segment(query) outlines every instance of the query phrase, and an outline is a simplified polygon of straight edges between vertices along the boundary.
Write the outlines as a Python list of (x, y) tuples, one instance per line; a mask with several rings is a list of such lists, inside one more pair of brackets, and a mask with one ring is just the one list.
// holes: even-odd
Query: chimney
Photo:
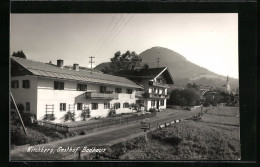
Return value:
[(79, 64), (73, 64), (73, 70), (78, 71), (79, 71)]
[(58, 61), (57, 59), (57, 66), (61, 68), (63, 68), (63, 60), (59, 59)]

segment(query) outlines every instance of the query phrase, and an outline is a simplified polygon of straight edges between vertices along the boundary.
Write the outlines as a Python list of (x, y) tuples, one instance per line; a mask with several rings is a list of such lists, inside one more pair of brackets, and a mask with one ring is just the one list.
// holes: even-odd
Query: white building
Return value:
[(137, 104), (138, 103), (142, 104), (145, 108), (145, 110), (149, 110), (150, 108), (161, 109), (166, 109), (166, 99), (169, 98), (168, 91), (170, 87), (169, 85), (174, 83), (173, 79), (170, 73), (167, 68), (168, 67), (160, 67), (156, 68), (141, 69), (131, 70), (125, 70), (119, 71), (117, 75), (120, 76), (125, 77), (133, 81), (137, 84), (142, 86), (145, 88), (142, 90), (136, 91), (137, 100)]
[(118, 73), (119, 76), (110, 75), (95, 71), (92, 72), (84, 70), (80, 70), (78, 64), (74, 64), (72, 69), (63, 68), (63, 60), (57, 60), (57, 65), (39, 62), (21, 58), (13, 57), (11, 59), (11, 91), (17, 104), (21, 104), (24, 105), (25, 111), (35, 115), (36, 120), (42, 120), (46, 115), (53, 114), (56, 118), (54, 122), (62, 122), (67, 111), (75, 112), (76, 121), (82, 120), (81, 119), (80, 115), (83, 109), (88, 108), (91, 110), (91, 117), (107, 117), (110, 108), (116, 108), (116, 114), (132, 112), (132, 110), (128, 108), (131, 103), (141, 103), (147, 111), (151, 108), (162, 109), (166, 108), (167, 89), (169, 88), (169, 84), (173, 84), (173, 80), (169, 72), (166, 67), (134, 70), (125, 70)]
[(56, 65), (43, 63), (21, 58), (13, 57), (11, 59), (11, 91), (17, 104), (23, 104), (26, 112), (34, 114), (37, 120), (42, 120), (46, 114), (52, 114), (56, 117), (55, 122), (63, 122), (63, 117), (67, 111), (71, 111), (75, 113), (76, 120), (81, 120), (80, 115), (84, 107), (89, 107), (91, 111), (91, 117), (97, 117), (99, 116), (104, 117), (108, 115), (109, 108), (113, 106), (117, 108), (116, 113), (123, 113), (132, 112), (129, 108), (129, 104), (136, 102), (135, 93), (137, 89), (143, 89), (143, 87), (126, 78), (104, 74), (100, 72), (94, 72), (79, 70), (79, 65), (74, 63), (73, 70), (63, 68), (63, 60), (58, 60)]

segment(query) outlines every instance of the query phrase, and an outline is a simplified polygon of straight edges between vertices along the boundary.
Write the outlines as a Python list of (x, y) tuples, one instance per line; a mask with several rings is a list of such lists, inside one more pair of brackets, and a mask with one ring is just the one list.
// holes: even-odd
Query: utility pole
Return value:
[(160, 59), (161, 58), (157, 58), (158, 67), (159, 67)]
[(89, 61), (91, 64), (91, 75), (92, 73), (92, 64), (95, 62), (91, 60), (94, 58), (96, 58), (92, 56), (88, 58), (92, 59)]

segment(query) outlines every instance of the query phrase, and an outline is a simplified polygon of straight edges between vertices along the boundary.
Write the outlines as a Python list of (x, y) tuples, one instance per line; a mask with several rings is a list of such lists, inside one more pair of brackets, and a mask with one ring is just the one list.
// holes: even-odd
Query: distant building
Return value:
[(173, 78), (167, 68), (168, 67), (161, 67), (157, 68), (140, 69), (128, 70), (122, 70), (117, 73), (118, 76), (125, 77), (133, 81), (138, 85), (144, 86), (144, 90), (142, 90), (136, 91), (136, 96), (137, 100), (136, 102), (144, 106), (145, 110), (149, 110), (150, 108), (161, 109), (166, 109), (166, 99), (169, 98), (168, 93), (168, 88), (170, 88), (169, 84), (174, 84)]
[(229, 83), (229, 77), (227, 76), (226, 84), (223, 85), (223, 89), (227, 91), (229, 93), (231, 93), (231, 87)]

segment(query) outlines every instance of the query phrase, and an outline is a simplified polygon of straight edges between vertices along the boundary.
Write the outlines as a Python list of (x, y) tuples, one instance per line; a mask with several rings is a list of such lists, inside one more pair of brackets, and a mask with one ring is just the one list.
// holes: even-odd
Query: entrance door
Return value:
[(159, 100), (157, 100), (157, 103), (156, 108), (159, 109)]

